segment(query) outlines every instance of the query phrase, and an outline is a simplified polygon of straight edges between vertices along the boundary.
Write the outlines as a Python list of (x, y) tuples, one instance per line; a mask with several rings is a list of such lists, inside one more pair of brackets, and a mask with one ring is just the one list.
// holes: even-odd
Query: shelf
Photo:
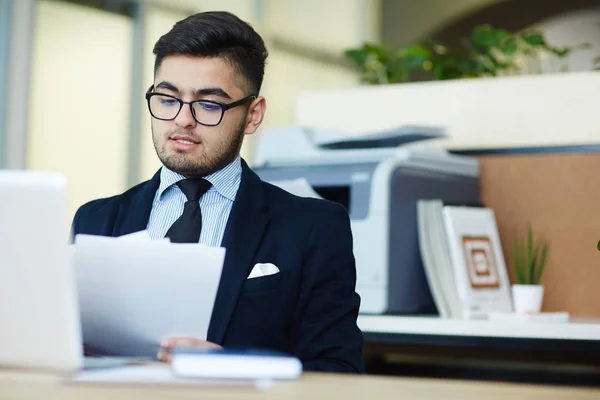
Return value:
[(594, 321), (576, 320), (568, 323), (526, 322), (514, 321), (516, 322), (480, 320), (464, 320), (442, 319), (438, 317), (419, 317), (360, 315), (358, 319), (358, 324), (361, 330), (366, 333), (456, 336), (471, 337), (510, 338), (568, 340), (583, 340), (600, 341), (600, 321)]

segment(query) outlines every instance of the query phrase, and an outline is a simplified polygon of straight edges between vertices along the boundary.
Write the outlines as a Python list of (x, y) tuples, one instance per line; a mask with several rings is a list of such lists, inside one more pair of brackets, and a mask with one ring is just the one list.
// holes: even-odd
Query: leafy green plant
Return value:
[[(485, 24), (475, 27), (469, 36), (462, 41), (462, 49), (451, 49), (441, 43), (415, 44), (396, 50), (388, 49), (385, 44), (365, 43), (360, 48), (345, 50), (344, 55), (360, 68), (363, 82), (371, 84), (381, 84), (407, 82), (418, 78), (428, 80), (441, 80), (503, 75), (520, 73), (528, 60), (540, 60), (544, 57), (551, 56), (563, 61), (575, 49), (590, 47), (588, 44), (561, 48), (549, 45), (540, 30), (530, 29), (514, 33)], [(566, 63), (562, 69), (566, 71)]]
[(546, 266), (549, 248), (549, 243), (543, 239), (535, 240), (532, 228), (529, 226), (526, 238), (515, 237), (510, 253), (513, 270), (514, 270), (516, 283), (523, 284), (537, 285), (540, 281), (543, 273)]

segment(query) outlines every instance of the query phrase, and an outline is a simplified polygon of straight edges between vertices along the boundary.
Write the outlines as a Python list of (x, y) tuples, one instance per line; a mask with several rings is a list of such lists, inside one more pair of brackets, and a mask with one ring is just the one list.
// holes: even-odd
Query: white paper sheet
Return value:
[(300, 197), (308, 197), (322, 199), (324, 198), (316, 192), (305, 178), (299, 178), (295, 179), (289, 180), (272, 181), (268, 182), (280, 188), (287, 191), (290, 193)]
[(79, 234), (75, 236), (75, 245), (86, 244), (90, 243), (95, 244), (102, 242), (106, 242), (113, 243), (116, 241), (121, 242), (134, 242), (161, 243), (170, 243), (169, 238), (159, 239), (161, 240), (152, 241), (149, 235), (147, 230), (144, 230), (117, 237), (98, 236), (96, 235)]
[(73, 247), (82, 322), (83, 338), (85, 343), (97, 350), (120, 356), (155, 356), (162, 338), (169, 336), (189, 336), (206, 338), (209, 323), (222, 270), (225, 253), (225, 248), (213, 248), (197, 244), (172, 244), (164, 241), (126, 240), (87, 237), (83, 240), (77, 240)]
[(274, 380), (260, 380), (248, 379), (244, 380), (222, 379), (195, 379), (178, 377), (174, 375), (168, 365), (142, 365), (121, 367), (87, 371), (83, 371), (72, 377), (67, 378), (64, 382), (68, 384), (105, 383), (140, 384), (146, 385), (150, 384), (163, 385), (167, 384), (178, 385), (191, 385), (205, 387), (222, 387), (265, 388), (272, 386)]

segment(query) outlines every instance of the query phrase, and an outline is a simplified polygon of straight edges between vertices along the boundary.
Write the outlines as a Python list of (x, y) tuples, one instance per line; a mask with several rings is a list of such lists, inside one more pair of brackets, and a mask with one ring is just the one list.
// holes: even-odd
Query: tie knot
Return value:
[(207, 192), (212, 185), (210, 182), (204, 179), (184, 179), (177, 182), (178, 186), (185, 195), (188, 201), (199, 201), (203, 194)]

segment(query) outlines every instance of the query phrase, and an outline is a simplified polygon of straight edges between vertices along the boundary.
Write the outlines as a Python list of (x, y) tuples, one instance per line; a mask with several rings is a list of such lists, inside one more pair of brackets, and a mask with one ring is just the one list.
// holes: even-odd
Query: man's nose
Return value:
[(195, 127), (197, 123), (192, 113), (191, 108), (189, 104), (183, 104), (181, 109), (175, 120), (176, 125), (182, 128), (186, 128), (187, 129)]

